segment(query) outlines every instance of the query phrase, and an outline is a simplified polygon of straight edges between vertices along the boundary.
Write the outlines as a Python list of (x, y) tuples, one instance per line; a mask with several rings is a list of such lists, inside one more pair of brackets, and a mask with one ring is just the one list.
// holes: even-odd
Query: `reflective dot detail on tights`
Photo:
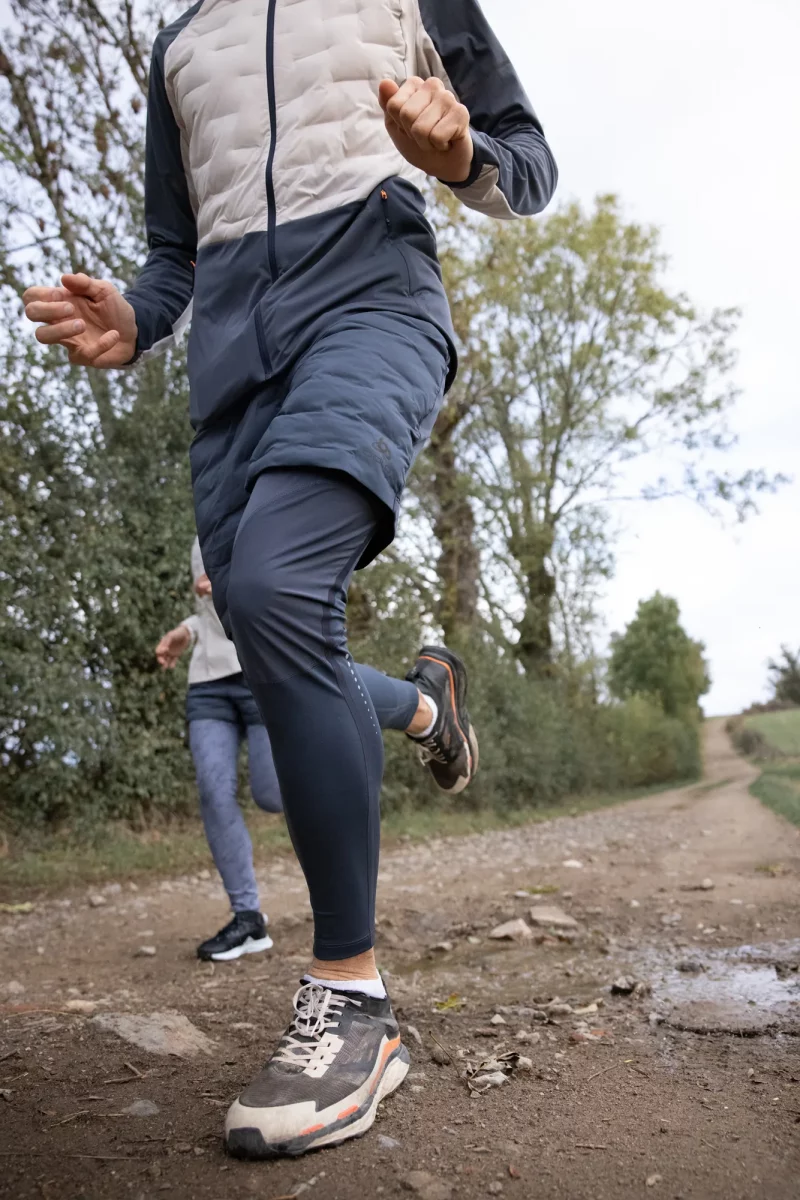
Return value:
[(347, 654), (347, 661), (350, 672), (362, 697), (373, 727), (379, 733), (379, 728), (374, 718), (373, 711), (365, 694), (358, 676), (354, 669), (353, 659)]

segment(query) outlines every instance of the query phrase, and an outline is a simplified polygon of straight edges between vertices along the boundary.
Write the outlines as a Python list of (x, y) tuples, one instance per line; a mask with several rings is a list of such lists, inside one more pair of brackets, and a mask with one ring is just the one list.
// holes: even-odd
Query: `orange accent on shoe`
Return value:
[(455, 702), (456, 688), (454, 675), (451, 667), (446, 661), (435, 658), (429, 655), (419, 655), (420, 659), (432, 662), (445, 668), (449, 674), (451, 685), (451, 705), (456, 725), (466, 745), (471, 777), (473, 773), (472, 766), (472, 752), (469, 738), (461, 727), (459, 721)]
[(401, 1040), (400, 1035), (385, 1044), (382, 1052), (379, 1066), (379, 1070), (370, 1088), (370, 1095), (374, 1092), (379, 1082), (388, 1057), (400, 1046)]
[(307, 1128), (300, 1132), (299, 1136), (305, 1136), (316, 1132), (323, 1129), (324, 1125), (320, 1123)]
[(359, 1106), (354, 1104), (350, 1107), (342, 1111), (337, 1114), (337, 1120), (342, 1120), (349, 1116), (358, 1111)]

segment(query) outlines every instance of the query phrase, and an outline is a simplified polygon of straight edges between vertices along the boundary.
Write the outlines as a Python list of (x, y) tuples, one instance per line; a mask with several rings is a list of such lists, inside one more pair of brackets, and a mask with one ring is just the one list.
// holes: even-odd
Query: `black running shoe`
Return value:
[(457, 794), (465, 789), (477, 773), (479, 756), (477, 737), (471, 723), (466, 705), (467, 685), (467, 673), (465, 665), (455, 653), (443, 647), (423, 647), (413, 668), (406, 677), (424, 694), (435, 701), (438, 711), (435, 727), (429, 735), (423, 738), (408, 735), (419, 745), (420, 759), (429, 770), (440, 789), (451, 794)]
[(333, 1145), (365, 1133), (374, 1122), (379, 1103), (402, 1083), (410, 1064), (388, 997), (379, 1000), (359, 993), (333, 991), (314, 984), (304, 984), (294, 996), (295, 1015), (271, 1059), (228, 1110), (225, 1130), (226, 1148), (238, 1158), (263, 1159), (283, 1155), (296, 1156), (313, 1149)]
[(235, 913), (233, 919), (213, 937), (198, 946), (197, 955), (201, 960), (230, 961), (247, 954), (265, 951), (272, 947), (273, 941), (267, 933), (265, 920), (261, 912), (247, 911)]

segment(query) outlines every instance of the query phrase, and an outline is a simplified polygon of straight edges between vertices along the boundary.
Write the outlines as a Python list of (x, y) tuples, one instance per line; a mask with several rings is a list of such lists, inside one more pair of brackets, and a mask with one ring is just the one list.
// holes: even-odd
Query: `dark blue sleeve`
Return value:
[(165, 40), (159, 37), (154, 48), (149, 85), (146, 140), (145, 185), (145, 213), (149, 253), (135, 284), (126, 296), (136, 312), (138, 334), (136, 356), (164, 350), (179, 338), (190, 317), (197, 243), (197, 231), (182, 158), (180, 133), (166, 93), (164, 73)]
[(421, 54), (431, 73), (443, 78), (470, 112), (474, 152), (473, 168), (466, 182), (451, 185), (464, 203), (493, 217), (508, 218), (542, 212), (554, 194), (558, 178), (556, 165), (541, 126), (514, 69), (475, 0), (418, 0), (423, 32)]

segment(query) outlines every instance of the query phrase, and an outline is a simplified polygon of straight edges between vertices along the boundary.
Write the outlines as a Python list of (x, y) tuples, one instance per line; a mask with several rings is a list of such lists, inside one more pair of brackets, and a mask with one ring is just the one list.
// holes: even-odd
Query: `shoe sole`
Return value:
[(469, 771), (467, 777), (461, 777), (452, 788), (445, 788), (433, 777), (438, 786), (445, 794), (454, 795), (459, 794), (470, 784), (477, 774), (479, 763), (479, 751), (477, 735), (470, 721), (466, 705), (467, 689), (467, 671), (463, 660), (454, 652), (444, 648), (426, 646), (421, 649), (418, 659), (433, 662), (444, 667), (449, 673), (451, 684), (451, 698), (455, 697), (453, 709), (457, 727), (462, 738), (467, 752)]
[(238, 946), (227, 951), (201, 956), (201, 961), (209, 961), (222, 962), (233, 961), (247, 954), (259, 953), (271, 949), (274, 943), (270, 936), (266, 935), (263, 939), (250, 939)]
[(410, 1060), (407, 1049), (402, 1045), (388, 1061), (378, 1084), (366, 1102), (355, 1112), (334, 1126), (316, 1132), (312, 1135), (274, 1144), (268, 1143), (259, 1129), (251, 1127), (243, 1127), (232, 1130), (227, 1134), (226, 1149), (233, 1157), (251, 1160), (262, 1160), (283, 1157), (297, 1157), (310, 1151), (330, 1147), (363, 1135), (371, 1128), (375, 1121), (378, 1106), (402, 1084), (409, 1070)]

